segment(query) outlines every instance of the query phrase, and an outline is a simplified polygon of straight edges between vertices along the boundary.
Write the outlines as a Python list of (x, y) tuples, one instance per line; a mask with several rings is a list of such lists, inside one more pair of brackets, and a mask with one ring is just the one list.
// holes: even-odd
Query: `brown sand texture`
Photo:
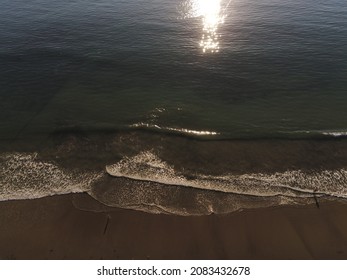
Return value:
[(315, 203), (305, 206), (285, 206), (247, 210), (232, 213), (225, 215), (193, 216), (186, 217), (160, 214), (152, 214), (131, 210), (109, 208), (97, 202), (86, 194), (70, 194), (30, 200), (0, 202), (0, 259), (177, 259), (347, 259), (347, 206), (345, 202), (320, 201), (318, 209)]

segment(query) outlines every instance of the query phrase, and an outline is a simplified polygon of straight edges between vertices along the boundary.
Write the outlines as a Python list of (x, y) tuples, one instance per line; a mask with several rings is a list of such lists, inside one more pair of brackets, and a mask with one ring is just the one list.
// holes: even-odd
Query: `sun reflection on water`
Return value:
[(223, 17), (221, 14), (221, 5), (220, 0), (197, 0), (201, 12), (203, 24), (203, 31), (202, 38), (200, 42), (200, 46), (204, 52), (208, 51), (213, 52), (219, 52), (219, 39), (220, 35), (217, 32), (218, 26), (223, 23)]
[(202, 17), (202, 36), (199, 44), (203, 52), (211, 52), (209, 53), (219, 52), (220, 46), (219, 39), (220, 41), (220, 34), (218, 34), (218, 29), (220, 25), (224, 23), (225, 15), (224, 11), (225, 11), (230, 2), (222, 10), (222, 0), (188, 0), (184, 3), (187, 8), (185, 12), (185, 18), (190, 17)]

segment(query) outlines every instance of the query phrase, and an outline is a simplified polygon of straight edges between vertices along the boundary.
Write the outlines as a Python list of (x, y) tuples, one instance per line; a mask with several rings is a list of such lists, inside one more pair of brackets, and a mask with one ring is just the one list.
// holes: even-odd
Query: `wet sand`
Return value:
[(70, 194), (30, 200), (0, 202), (0, 259), (7, 259), (347, 259), (347, 206), (345, 202), (320, 201), (318, 209), (315, 203), (305, 206), (284, 206), (249, 210), (223, 215), (188, 217), (150, 214), (138, 211), (110, 208), (103, 206), (85, 194)]

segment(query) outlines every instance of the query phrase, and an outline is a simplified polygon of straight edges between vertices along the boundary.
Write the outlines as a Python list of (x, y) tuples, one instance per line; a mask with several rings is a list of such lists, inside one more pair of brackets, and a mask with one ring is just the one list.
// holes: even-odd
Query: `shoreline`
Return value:
[(0, 203), (0, 259), (347, 259), (347, 221), (345, 217), (347, 205), (343, 200), (330, 201), (320, 200), (318, 209), (315, 203), (303, 206), (280, 206), (247, 210), (220, 215), (198, 216), (181, 216), (158, 214), (150, 214), (138, 211), (107, 207), (91, 198), (88, 194), (61, 195), (31, 200), (5, 201)]
[(99, 201), (109, 206), (136, 209), (145, 207), (179, 214), (177, 210), (186, 214), (226, 213), (242, 208), (280, 205), (289, 203), (298, 203), (302, 199), (314, 199), (314, 196), (330, 196), (346, 198), (347, 170), (347, 143), (346, 139), (314, 140), (296, 140), (202, 141), (173, 135), (169, 137), (156, 133), (123, 132), (118, 133), (94, 134), (63, 133), (50, 138), (47, 142), (43, 142), (38, 151), (26, 151), (0, 152), (0, 196), (2, 200), (11, 199), (29, 199), (65, 193), (86, 192)]
[(332, 137), (297, 139), (280, 139), (274, 138), (256, 139), (225, 139), (221, 140), (197, 138), (160, 132), (138, 130), (98, 131), (68, 130), (43, 135), (37, 139), (23, 138), (5, 141), (1, 140), (0, 155), (9, 154), (37, 154), (40, 159), (54, 162), (61, 167), (83, 170), (104, 170), (107, 165), (113, 164), (126, 157), (132, 157), (142, 152), (152, 151), (179, 171), (188, 171), (214, 175), (221, 175), (227, 173), (238, 175), (252, 173), (271, 173), (298, 170), (312, 171), (341, 169), (347, 167), (347, 137)]

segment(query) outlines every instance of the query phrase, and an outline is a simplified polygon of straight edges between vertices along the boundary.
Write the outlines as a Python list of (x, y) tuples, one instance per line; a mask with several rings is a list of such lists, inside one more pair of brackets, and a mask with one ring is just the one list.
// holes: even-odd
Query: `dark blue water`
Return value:
[(179, 1), (140, 0), (122, 1), (18, 1), (1, 1), (0, 24), (0, 137), (9, 139), (49, 133), (68, 127), (82, 127), (86, 129), (114, 129), (135, 126), (201, 135), (215, 135), (223, 138), (292, 137), (326, 133), (337, 135), (347, 134), (347, 1), (328, 1), (240, 0), (224, 1), (213, 0)]

